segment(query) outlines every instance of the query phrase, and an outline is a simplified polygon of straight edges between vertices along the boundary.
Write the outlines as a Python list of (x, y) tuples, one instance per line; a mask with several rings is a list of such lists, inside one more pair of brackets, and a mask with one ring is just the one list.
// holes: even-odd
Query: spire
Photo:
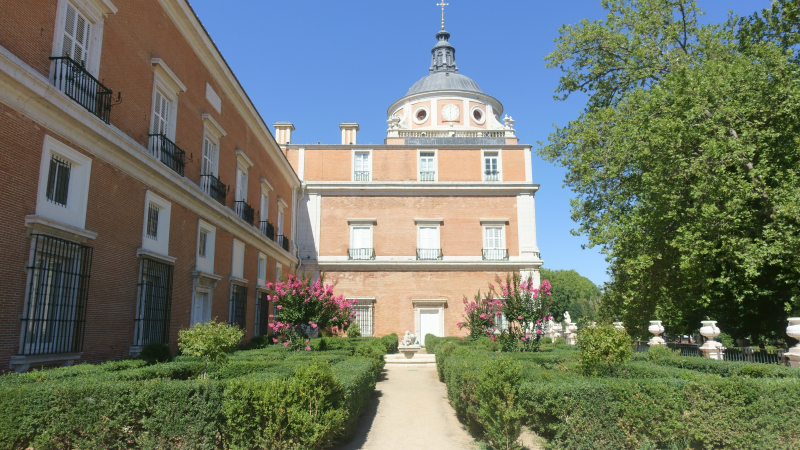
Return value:
[(449, 33), (443, 29), (435, 35), (438, 41), (432, 50), (432, 62), (429, 70), (431, 74), (439, 72), (450, 72), (457, 73), (458, 71), (455, 60), (455, 48), (449, 43), (450, 33)]
[(449, 3), (445, 3), (444, 0), (441, 0), (440, 3), (437, 4), (437, 6), (441, 6), (442, 10), (441, 21), (441, 29), (444, 30), (444, 8), (445, 6), (449, 6)]

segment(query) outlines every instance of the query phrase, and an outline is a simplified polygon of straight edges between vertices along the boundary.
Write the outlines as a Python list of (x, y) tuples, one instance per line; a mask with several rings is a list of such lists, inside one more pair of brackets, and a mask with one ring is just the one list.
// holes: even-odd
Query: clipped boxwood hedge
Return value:
[(198, 359), (180, 356), (171, 362), (152, 364), (138, 359), (5, 375), (0, 378), (0, 448), (70, 449), (75, 448), (210, 449), (295, 448), (322, 449), (345, 439), (353, 433), (358, 418), (366, 409), (384, 363), (383, 358), (388, 339), (362, 338), (355, 342), (344, 338), (325, 339), (337, 350), (313, 352), (290, 352), (275, 346), (237, 352), (229, 356), (227, 364), (209, 367), (207, 379), (200, 379), (204, 363)]

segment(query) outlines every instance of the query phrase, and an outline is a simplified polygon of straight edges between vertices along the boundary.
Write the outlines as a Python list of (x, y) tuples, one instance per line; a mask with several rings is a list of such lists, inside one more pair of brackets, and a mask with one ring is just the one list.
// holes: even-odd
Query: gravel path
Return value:
[(377, 450), (406, 449), (467, 450), (477, 450), (478, 447), (458, 420), (448, 401), (444, 383), (438, 381), (435, 365), (415, 366), (386, 365), (384, 374), (377, 384), (371, 405), (359, 421), (357, 433), (352, 441), (336, 448), (336, 450), (353, 450), (358, 449)]

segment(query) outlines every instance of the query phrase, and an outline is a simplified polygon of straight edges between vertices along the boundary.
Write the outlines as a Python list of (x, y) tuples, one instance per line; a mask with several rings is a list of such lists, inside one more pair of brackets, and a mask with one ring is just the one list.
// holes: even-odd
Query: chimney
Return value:
[(353, 145), (357, 144), (356, 137), (359, 126), (357, 123), (341, 123), (339, 126), (342, 133), (342, 145)]
[(273, 124), (275, 131), (275, 138), (279, 145), (286, 145), (291, 143), (291, 136), (292, 132), (295, 128), (293, 124), (289, 122), (278, 122)]

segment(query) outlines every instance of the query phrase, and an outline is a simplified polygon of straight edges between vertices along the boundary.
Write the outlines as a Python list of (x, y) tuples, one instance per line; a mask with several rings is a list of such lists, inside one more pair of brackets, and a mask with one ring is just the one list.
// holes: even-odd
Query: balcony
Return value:
[(275, 230), (273, 224), (267, 221), (260, 221), (259, 229), (261, 234), (265, 236), (269, 239), (275, 241)]
[(255, 215), (254, 208), (249, 205), (243, 200), (239, 200), (234, 202), (234, 209), (236, 214), (242, 219), (249, 224), (253, 226)]
[(83, 62), (78, 63), (67, 56), (62, 57), (50, 57), (49, 59), (54, 62), (54, 66), (52, 82), (54, 86), (96, 116), (108, 124), (110, 119), (110, 112), (112, 104), (112, 90), (106, 87), (87, 71)]
[(375, 253), (373, 248), (349, 248), (348, 251), (348, 260), (375, 260)]
[(212, 174), (201, 174), (200, 178), (201, 180), (201, 189), (208, 195), (221, 204), (225, 205), (226, 198), (228, 190), (228, 187)]
[(355, 171), (354, 174), (354, 181), (370, 181), (370, 171)]
[(276, 243), (286, 251), (288, 252), (290, 247), (290, 242), (289, 238), (283, 235), (277, 235), (276, 239)]
[(485, 176), (485, 181), (499, 181), (499, 172), (497, 171), (486, 171), (484, 172)]
[(420, 181), (425, 182), (431, 182), (435, 181), (435, 172), (420, 172)]
[(417, 248), (416, 253), (416, 260), (442, 260), (443, 258), (442, 249), (427, 249)]
[(493, 248), (495, 249), (483, 249), (482, 256), (482, 260), (501, 261), (507, 261), (509, 258), (508, 253), (508, 249), (499, 249)]
[(149, 151), (153, 156), (179, 175), (184, 176), (185, 160), (185, 151), (180, 148), (163, 134), (149, 134), (150, 142)]

